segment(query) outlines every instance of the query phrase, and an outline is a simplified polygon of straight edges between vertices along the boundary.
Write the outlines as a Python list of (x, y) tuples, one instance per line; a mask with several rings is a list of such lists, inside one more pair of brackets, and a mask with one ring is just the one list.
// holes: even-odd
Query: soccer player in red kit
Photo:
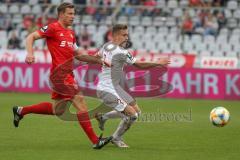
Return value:
[(45, 26), (38, 30), (32, 33), (27, 37), (26, 42), (27, 55), (25, 61), (29, 64), (35, 63), (34, 62), (33, 45), (34, 41), (38, 39), (45, 38), (52, 58), (52, 64), (50, 76), (50, 81), (53, 89), (52, 94), (52, 98), (56, 102), (54, 104), (49, 102), (44, 102), (37, 104), (22, 107), (18, 106), (13, 107), (14, 120), (13, 120), (15, 127), (18, 127), (20, 120), (25, 116), (30, 113), (49, 115), (62, 115), (71, 104), (77, 109), (77, 118), (81, 127), (82, 127), (84, 131), (93, 144), (93, 149), (99, 149), (111, 141), (112, 137), (102, 138), (101, 136), (97, 137), (92, 127), (89, 117), (86, 104), (82, 95), (74, 79), (73, 70), (73, 59), (75, 58), (80, 61), (84, 61), (90, 63), (101, 64), (103, 63), (101, 59), (97, 57), (88, 55), (84, 55), (80, 53), (76, 44), (74, 32), (71, 28), (74, 18), (75, 12), (74, 5), (66, 2), (59, 5), (57, 9), (58, 13), (58, 21)]

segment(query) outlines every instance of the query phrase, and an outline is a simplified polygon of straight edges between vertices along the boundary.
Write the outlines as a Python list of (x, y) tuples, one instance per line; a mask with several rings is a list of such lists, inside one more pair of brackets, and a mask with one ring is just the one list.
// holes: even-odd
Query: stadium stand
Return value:
[[(77, 12), (73, 28), (77, 34), (77, 37), (80, 37), (85, 28), (90, 35), (92, 43), (91, 47), (98, 48), (104, 41), (104, 36), (112, 22), (117, 23), (125, 23), (129, 24), (130, 35), (133, 42), (133, 49), (142, 50), (164, 53), (194, 54), (198, 55), (221, 56), (231, 56), (236, 57), (240, 56), (240, 11), (239, 7), (240, 3), (236, 0), (212, 0), (208, 1), (178, 0), (123, 0), (125, 1), (109, 0), (68, 0), (68, 2), (72, 2), (76, 4)], [(19, 1), (9, 0), (5, 1), (1, 0), (0, 11), (0, 38), (1, 36), (0, 47), (3, 49), (7, 48), (7, 43), (13, 29), (21, 40), (20, 48), (24, 48), (24, 39), (29, 32), (29, 28), (35, 21), (38, 28), (55, 20), (56, 6), (64, 0), (25, 0)], [(46, 47), (42, 40), (35, 45), (38, 49), (42, 49)]]

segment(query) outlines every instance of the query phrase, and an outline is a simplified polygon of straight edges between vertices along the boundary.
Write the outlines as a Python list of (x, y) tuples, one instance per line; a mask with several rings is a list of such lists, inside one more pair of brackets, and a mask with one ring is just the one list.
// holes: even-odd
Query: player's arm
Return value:
[(128, 52), (124, 55), (126, 55), (126, 63), (131, 64), (138, 68), (143, 69), (147, 69), (155, 67), (166, 67), (169, 63), (170, 65), (170, 61), (169, 58), (162, 58), (156, 62), (143, 62), (139, 61), (134, 57), (127, 51), (124, 52)]
[(169, 58), (161, 58), (160, 60), (154, 63), (155, 62), (141, 62), (136, 60), (135, 63), (133, 63), (134, 66), (141, 69), (147, 69), (155, 67), (166, 67), (169, 63), (170, 65), (170, 61)]
[(75, 58), (80, 61), (82, 61), (93, 64), (98, 64), (102, 65), (103, 63), (103, 61), (102, 61), (100, 56), (96, 55), (98, 56), (87, 55), (89, 54), (84, 54), (78, 49), (76, 50), (75, 51)]
[[(103, 61), (101, 56), (98, 55), (100, 54), (97, 54), (94, 56), (86, 54), (83, 54), (79, 49), (75, 49), (75, 57), (77, 60), (93, 64), (97, 64), (104, 65), (110, 67), (110, 65)], [(75, 43), (75, 48), (78, 48), (76, 45)]]
[(42, 36), (36, 31), (32, 33), (27, 36), (26, 41), (26, 46), (27, 54), (25, 60), (26, 63), (30, 64), (34, 63), (35, 59), (33, 51), (33, 44), (35, 40), (42, 38)]

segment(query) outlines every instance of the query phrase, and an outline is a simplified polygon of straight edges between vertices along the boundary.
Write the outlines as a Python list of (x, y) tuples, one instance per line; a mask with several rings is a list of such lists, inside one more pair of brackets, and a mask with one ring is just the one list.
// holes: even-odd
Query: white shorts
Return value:
[(113, 88), (107, 88), (103, 90), (98, 90), (97, 93), (98, 98), (100, 98), (106, 106), (107, 106), (117, 111), (121, 112), (125, 109), (127, 105), (134, 103), (135, 103), (134, 97), (133, 99), (126, 91), (121, 88), (121, 86), (116, 86)]

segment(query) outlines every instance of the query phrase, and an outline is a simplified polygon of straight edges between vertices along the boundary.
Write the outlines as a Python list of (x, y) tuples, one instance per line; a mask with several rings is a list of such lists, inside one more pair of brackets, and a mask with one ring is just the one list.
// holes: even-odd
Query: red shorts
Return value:
[(57, 78), (51, 79), (52, 87), (52, 93), (51, 98), (54, 99), (72, 99), (76, 94), (80, 92), (80, 90), (78, 86), (76, 80), (75, 82), (74, 76), (73, 74), (69, 74), (63, 78)]

